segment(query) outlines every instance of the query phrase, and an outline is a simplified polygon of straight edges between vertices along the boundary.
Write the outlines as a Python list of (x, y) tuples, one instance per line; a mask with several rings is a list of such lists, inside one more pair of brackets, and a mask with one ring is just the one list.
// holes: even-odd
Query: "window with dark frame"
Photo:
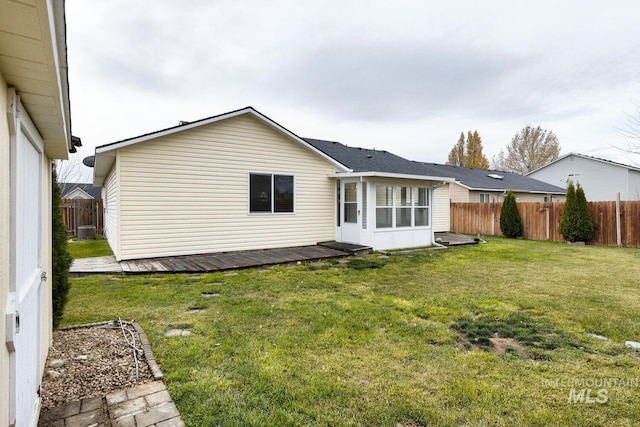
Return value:
[(252, 213), (294, 213), (294, 176), (290, 175), (263, 174), (251, 173), (249, 179), (250, 188), (249, 189), (249, 211)]
[(293, 176), (285, 175), (273, 175), (274, 185), (274, 212), (279, 213), (290, 213), (294, 212), (294, 180)]

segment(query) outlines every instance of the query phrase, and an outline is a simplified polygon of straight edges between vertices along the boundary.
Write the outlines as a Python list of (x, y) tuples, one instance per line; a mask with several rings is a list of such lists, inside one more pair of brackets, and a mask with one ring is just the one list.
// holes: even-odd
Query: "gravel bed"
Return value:
[[(155, 380), (142, 351), (137, 351), (139, 378), (136, 378), (136, 366), (132, 348), (125, 339), (118, 323), (113, 323), (58, 330), (53, 332), (53, 344), (49, 351), (41, 388), (42, 408), (47, 409), (85, 398), (104, 396), (108, 393)], [(129, 324), (124, 327), (133, 332), (137, 346), (141, 348), (138, 334)], [(131, 336), (127, 331), (127, 339), (131, 342)]]

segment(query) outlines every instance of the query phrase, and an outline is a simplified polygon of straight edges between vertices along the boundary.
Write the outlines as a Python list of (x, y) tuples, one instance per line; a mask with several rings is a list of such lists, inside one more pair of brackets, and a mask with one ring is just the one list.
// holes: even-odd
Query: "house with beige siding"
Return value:
[(52, 335), (52, 259), (51, 246), (52, 200), (51, 159), (66, 159), (68, 151), (73, 149), (69, 111), (64, 13), (64, 2), (39, 0), (27, 1), (0, 0), (0, 291), (0, 388), (0, 426), (36, 426), (39, 417), (41, 380)]
[(437, 164), (430, 164), (440, 174), (454, 178), (455, 182), (446, 184), (435, 190), (435, 197), (436, 215), (434, 221), (435, 232), (444, 232), (449, 231), (450, 217), (450, 203), (467, 203), (471, 202), (480, 203), (502, 202), (503, 198), (509, 190), (513, 192), (518, 202), (546, 202), (563, 201), (566, 193), (566, 189), (526, 176), (510, 172)]
[[(370, 150), (344, 151), (356, 155), (346, 159), (337, 154), (344, 145), (327, 141), (304, 139), (252, 108), (248, 107), (239, 110), (98, 147), (95, 154), (94, 185), (103, 187), (105, 234), (118, 260), (311, 245), (332, 240), (369, 246), (380, 249), (426, 246), (433, 244), (433, 189), (453, 179), (429, 174), (424, 168), (407, 169), (408, 160), (381, 151)], [(385, 160), (393, 156), (398, 163), (394, 168), (385, 168)]]

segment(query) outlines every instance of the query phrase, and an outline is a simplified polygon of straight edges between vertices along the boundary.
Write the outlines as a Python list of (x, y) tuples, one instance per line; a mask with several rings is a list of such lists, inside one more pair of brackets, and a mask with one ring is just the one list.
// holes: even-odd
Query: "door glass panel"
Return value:
[(336, 224), (339, 228), (341, 223), (340, 218), (340, 202), (341, 204), (340, 189), (341, 185), (340, 184), (340, 180), (336, 180), (337, 187), (336, 191), (337, 197), (337, 204), (336, 202), (337, 210), (337, 220)]
[(345, 195), (344, 196), (344, 223), (357, 223), (357, 183), (345, 183), (344, 186)]
[(362, 182), (362, 229), (367, 229), (367, 208), (368, 210), (367, 201), (367, 184), (366, 182)]

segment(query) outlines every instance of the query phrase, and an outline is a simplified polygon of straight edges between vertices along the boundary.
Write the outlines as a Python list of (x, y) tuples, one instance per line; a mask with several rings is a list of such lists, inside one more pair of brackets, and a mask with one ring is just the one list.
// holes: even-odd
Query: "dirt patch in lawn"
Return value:
[(525, 348), (514, 338), (503, 338), (495, 335), (489, 339), (492, 344), (491, 352), (498, 354), (503, 354), (506, 352), (514, 352), (521, 356), (525, 356), (526, 354)]

